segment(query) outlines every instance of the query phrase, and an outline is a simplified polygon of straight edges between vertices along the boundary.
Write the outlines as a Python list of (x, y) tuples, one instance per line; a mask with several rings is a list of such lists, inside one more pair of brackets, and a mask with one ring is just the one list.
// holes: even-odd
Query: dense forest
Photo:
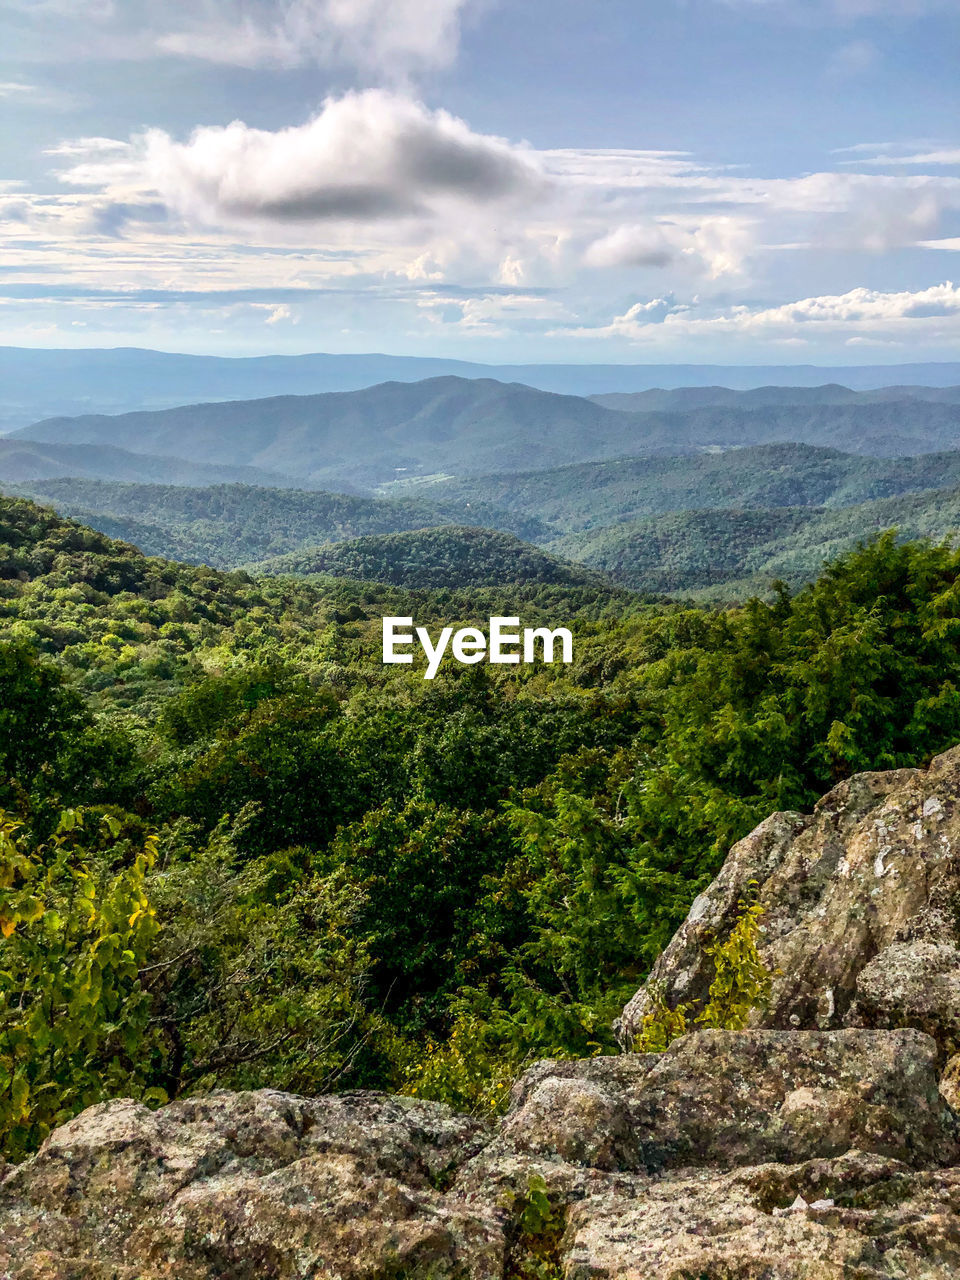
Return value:
[(825, 562), (883, 530), (896, 528), (901, 539), (929, 538), (956, 541), (960, 532), (960, 488), (907, 494), (848, 507), (827, 508), (809, 507), (747, 508), (678, 511), (653, 518), (562, 537), (547, 544), (553, 552), (608, 574), (623, 586), (640, 591), (706, 595), (709, 599), (741, 600), (753, 592), (766, 592), (772, 580), (783, 579), (795, 587), (816, 577)]
[(389, 501), (355, 495), (247, 485), (184, 486), (122, 483), (70, 478), (33, 483), (18, 490), (114, 537), (130, 541), (149, 554), (203, 563), (219, 568), (230, 568), (331, 542), (452, 524), (462, 524), (499, 529), (533, 542), (551, 537), (554, 532), (538, 518), (495, 508), (484, 502), (459, 499), (428, 501), (419, 496), (402, 496)]
[[(802, 444), (780, 443), (692, 454), (634, 456), (538, 471), (452, 478), (417, 487), (416, 492), (436, 503), (465, 502), (538, 519), (557, 533), (574, 533), (670, 512), (721, 508), (846, 507), (888, 497), (960, 484), (960, 452), (954, 451), (894, 459), (854, 455), (835, 449)], [(385, 488), (392, 495), (411, 491), (400, 481)]]
[[(1, 499), (0, 528), (0, 926), (6, 942), (0, 985), (0, 1132), (8, 1155), (32, 1149), (54, 1123), (94, 1100), (119, 1094), (157, 1101), (213, 1086), (267, 1085), (310, 1093), (364, 1085), (441, 1098), (481, 1111), (498, 1107), (509, 1079), (532, 1056), (612, 1052), (611, 1020), (737, 838), (773, 809), (802, 808), (851, 771), (915, 764), (960, 738), (960, 555), (942, 546), (880, 539), (834, 562), (812, 585), (722, 611), (649, 600), (584, 584), (521, 582), (478, 590), (416, 590), (328, 578), (261, 577), (157, 560), (22, 499)], [(430, 683), (419, 669), (380, 666), (380, 615), (388, 612), (467, 623), (497, 612), (572, 626), (576, 642), (571, 666), (447, 667)]]
[(487, 529), (452, 526), (361, 538), (316, 547), (260, 562), (258, 569), (263, 574), (329, 575), (413, 587), (455, 588), (473, 586), (494, 586), (515, 582), (592, 586), (601, 591), (611, 586), (601, 574), (557, 559), (509, 534)]
[[(149, 554), (226, 569), (259, 564), (265, 572), (307, 575), (319, 572), (409, 586), (503, 585), (517, 580), (522, 570), (535, 581), (596, 581), (590, 574), (604, 574), (624, 588), (647, 593), (682, 593), (732, 601), (766, 591), (780, 577), (795, 587), (816, 577), (823, 563), (883, 529), (897, 527), (902, 538), (953, 538), (960, 527), (960, 451), (894, 460), (864, 457), (802, 445), (782, 444), (691, 455), (624, 458), (542, 471), (388, 485), (385, 498), (235, 484), (204, 486), (129, 484), (78, 478), (35, 481), (16, 489), (113, 537), (132, 542)], [(496, 532), (465, 534), (463, 527)]]

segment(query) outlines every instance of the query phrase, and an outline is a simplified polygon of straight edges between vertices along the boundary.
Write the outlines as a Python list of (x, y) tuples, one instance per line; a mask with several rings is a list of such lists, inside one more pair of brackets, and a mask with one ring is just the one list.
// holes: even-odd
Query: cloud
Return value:
[(250, 303), (254, 310), (267, 311), (264, 323), (270, 326), (284, 322), (296, 323), (298, 322), (290, 306), (286, 304), (258, 303)]
[(77, 102), (74, 96), (58, 89), (23, 81), (2, 81), (0, 85), (0, 101), (31, 108), (65, 110), (75, 107)]
[(921, 291), (884, 292), (860, 287), (841, 295), (829, 295), (809, 298), (781, 306), (749, 313), (739, 322), (754, 327), (778, 326), (784, 324), (845, 325), (851, 323), (879, 323), (960, 315), (960, 288), (950, 281)]
[(457, 52), (460, 23), (467, 0), (287, 0), (283, 3), (219, 3), (203, 5), (183, 28), (159, 35), (157, 42), (159, 49), (184, 56), (249, 67), (263, 66), (292, 67), (309, 63), (347, 64), (383, 74), (401, 75), (451, 63)]
[(442, 110), (435, 112), (408, 98), (376, 89), (328, 100), (319, 114), (306, 124), (271, 133), (237, 121), (228, 126), (198, 128), (187, 143), (176, 142), (167, 132), (152, 130), (126, 148), (110, 153), (97, 139), (93, 154), (61, 175), (72, 184), (110, 187), (136, 181), (184, 217), (209, 225), (248, 223), (310, 224), (336, 221), (367, 222), (434, 215), (457, 203), (486, 206), (502, 201), (535, 199), (548, 185), (532, 153), (495, 137), (474, 133), (463, 121)]
[[(7, 0), (29, 23), (35, 57), (50, 57), (52, 53), (105, 57), (117, 60), (173, 56), (243, 67), (292, 68), (311, 65), (346, 66), (394, 81), (452, 63), (457, 55), (462, 20), (468, 8), (491, 0), (166, 0), (162, 5), (143, 0)], [(52, 19), (57, 19), (56, 39), (51, 40)]]
[(726, 216), (707, 216), (694, 225), (685, 226), (675, 222), (622, 225), (590, 244), (584, 255), (584, 261), (588, 266), (602, 268), (646, 267), (656, 268), (685, 263), (715, 279), (740, 272), (754, 240), (751, 222)]
[(845, 165), (911, 167), (941, 166), (948, 167), (960, 166), (960, 147), (953, 146), (931, 149), (898, 155), (891, 148), (886, 150), (887, 144), (880, 144), (875, 147), (871, 145), (847, 148), (847, 151), (865, 153), (841, 162)]
[(565, 331), (583, 337), (624, 337), (641, 342), (667, 335), (677, 337), (728, 335), (794, 342), (818, 339), (822, 334), (841, 335), (849, 345), (907, 336), (911, 327), (923, 324), (940, 337), (947, 321), (950, 333), (956, 335), (960, 318), (960, 287), (948, 282), (917, 291), (886, 292), (859, 287), (841, 295), (815, 296), (773, 307), (736, 306), (711, 311), (709, 307), (678, 304), (670, 297), (635, 304), (606, 325)]
[(664, 267), (676, 261), (679, 249), (672, 237), (657, 223), (620, 226), (589, 245), (584, 256), (585, 263), (589, 266), (604, 268), (617, 268), (633, 266)]

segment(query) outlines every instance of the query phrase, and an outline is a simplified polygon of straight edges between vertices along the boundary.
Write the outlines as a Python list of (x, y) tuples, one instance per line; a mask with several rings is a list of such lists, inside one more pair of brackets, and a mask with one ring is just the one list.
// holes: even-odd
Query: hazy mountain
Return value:
[(601, 575), (565, 562), (506, 533), (476, 528), (450, 526), (381, 536), (371, 536), (305, 550), (250, 566), (254, 572), (270, 575), (288, 574), (301, 576), (319, 574), (381, 582), (412, 588), (450, 588), (496, 586), (518, 583), (534, 583), (595, 587), (600, 593), (609, 590), (611, 584)]
[(399, 477), (550, 469), (563, 464), (655, 452), (674, 454), (782, 441), (831, 446), (854, 453), (893, 456), (941, 451), (960, 446), (960, 404), (857, 398), (845, 403), (785, 404), (754, 408), (714, 406), (675, 412), (624, 413), (589, 400), (486, 379), (437, 378), (418, 383), (388, 383), (355, 392), (206, 404), (112, 416), (49, 419), (18, 431), (9, 439), (61, 443), (108, 445), (151, 454), (174, 455), (208, 465), (240, 465), (300, 476), (313, 487), (378, 486)]
[(17, 490), (112, 537), (132, 542), (147, 554), (228, 568), (322, 543), (462, 522), (504, 530), (532, 540), (554, 536), (540, 521), (490, 508), (486, 503), (457, 500), (433, 503), (415, 497), (391, 501), (333, 493), (227, 485), (199, 488), (114, 483), (67, 479), (17, 486)]
[(442, 377), (418, 383), (393, 382), (355, 392), (198, 405), (164, 411), (48, 420), (16, 432), (11, 439), (116, 445), (133, 450), (176, 455), (207, 464), (229, 462), (300, 475), (316, 484), (337, 485), (344, 480), (375, 485), (405, 473), (462, 472), (539, 467), (663, 445), (643, 438), (648, 417), (620, 413), (583, 398), (557, 395), (516, 384)]
[[(788, 443), (753, 446), (721, 452), (674, 456), (640, 456), (580, 464), (543, 471), (493, 475), (439, 481), (415, 490), (432, 501), (481, 503), (542, 520), (566, 532), (603, 526), (670, 511), (732, 507), (843, 506), (916, 490), (935, 489), (950, 483), (960, 484), (960, 451), (892, 459), (866, 457), (814, 446)], [(387, 493), (403, 493), (403, 485), (389, 486)]]
[(214, 464), (206, 465), (178, 458), (131, 451), (109, 444), (98, 445), (32, 441), (24, 437), (0, 437), (0, 482), (22, 483), (66, 476), (132, 482), (177, 484), (187, 486), (232, 483), (290, 486), (296, 483), (289, 477), (252, 467)]
[(507, 382), (517, 381), (548, 391), (580, 395), (610, 392), (637, 392), (653, 388), (710, 387), (815, 386), (832, 382), (856, 389), (887, 386), (893, 383), (944, 386), (960, 383), (960, 364), (928, 364), (826, 368), (811, 366), (587, 365), (533, 365), (491, 366), (455, 360), (387, 356), (382, 354), (277, 356), (230, 358), (174, 354), (133, 348), (78, 350), (0, 348), (0, 430), (11, 430), (46, 417), (90, 413), (118, 413), (147, 408), (164, 408), (202, 401), (264, 398), (269, 396), (355, 390), (388, 380), (417, 381), (436, 376), (490, 377)]
[(811, 508), (747, 509), (743, 508), (674, 512), (654, 518), (566, 536), (549, 544), (549, 549), (609, 574), (617, 582), (634, 590), (656, 592), (698, 591), (721, 598), (741, 598), (752, 591), (766, 590), (774, 579), (781, 578), (795, 586), (816, 576), (824, 562), (884, 529), (896, 527), (902, 538), (956, 539), (960, 530), (960, 486), (922, 493), (913, 493), (838, 509)]
[(590, 398), (606, 407), (632, 412), (686, 412), (694, 409), (715, 407), (749, 409), (797, 405), (832, 405), (910, 400), (955, 404), (960, 403), (960, 386), (887, 386), (869, 390), (856, 391), (845, 385), (829, 384), (813, 386), (766, 386), (740, 391), (726, 386), (689, 386), (672, 389), (656, 389), (633, 393), (615, 393), (596, 395)]

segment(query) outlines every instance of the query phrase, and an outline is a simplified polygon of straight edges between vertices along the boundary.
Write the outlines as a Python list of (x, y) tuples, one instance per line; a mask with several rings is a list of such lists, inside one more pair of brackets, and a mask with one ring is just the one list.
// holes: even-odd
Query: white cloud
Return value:
[(859, 148), (848, 148), (849, 152), (854, 150), (871, 153), (861, 155), (856, 158), (841, 162), (848, 165), (895, 167), (921, 167), (925, 166), (938, 167), (942, 166), (947, 167), (960, 166), (960, 147), (946, 147), (898, 155), (882, 148), (866, 147)]
[(825, 334), (838, 335), (850, 345), (909, 337), (910, 330), (922, 325), (935, 337), (960, 334), (960, 288), (949, 281), (923, 290), (890, 292), (858, 288), (841, 295), (814, 296), (778, 306), (761, 308), (740, 305), (712, 311), (709, 307), (677, 304), (671, 297), (635, 304), (606, 325), (565, 331), (581, 337), (603, 338), (624, 337), (637, 342), (658, 341), (664, 337), (729, 335), (779, 341), (817, 340)]
[(281, 3), (240, 3), (235, 0), (219, 0), (189, 10), (185, 25), (158, 36), (157, 47), (176, 54), (236, 65), (292, 67), (308, 63), (347, 64), (389, 75), (404, 74), (451, 63), (456, 55), (461, 17), (468, 0), (285, 0)]
[(34, 57), (98, 56), (119, 60), (174, 56), (244, 67), (346, 66), (393, 81), (454, 62), (458, 49), (461, 25), (467, 8), (492, 0), (166, 0), (160, 5), (144, 0), (6, 0), (33, 21), (26, 47)]
[(935, 318), (960, 315), (960, 288), (949, 281), (920, 291), (883, 292), (859, 287), (842, 295), (831, 295), (809, 298), (781, 306), (736, 316), (735, 323), (755, 328), (795, 324), (844, 325), (852, 323), (882, 324), (893, 321)]
[(253, 310), (266, 311), (265, 324), (274, 325), (284, 322), (297, 323), (297, 319), (292, 310), (287, 304), (257, 303), (251, 303)]
[[(61, 175), (70, 183), (116, 190), (132, 184), (154, 193), (178, 214), (205, 225), (363, 223), (441, 215), (453, 205), (489, 206), (513, 200), (531, 201), (544, 193), (548, 185), (533, 153), (495, 137), (475, 133), (461, 120), (444, 111), (432, 111), (409, 98), (379, 89), (328, 100), (319, 114), (306, 124), (275, 132), (254, 129), (238, 121), (228, 126), (200, 128), (183, 144), (161, 130), (152, 130), (122, 150), (110, 141), (94, 140), (90, 155)], [(74, 154), (80, 154), (80, 144), (70, 144)]]
[(745, 258), (754, 244), (753, 222), (726, 216), (706, 216), (696, 225), (685, 226), (673, 221), (622, 225), (588, 245), (583, 259), (588, 266), (601, 268), (662, 267), (685, 264), (705, 273), (712, 279), (739, 273), (743, 267)]

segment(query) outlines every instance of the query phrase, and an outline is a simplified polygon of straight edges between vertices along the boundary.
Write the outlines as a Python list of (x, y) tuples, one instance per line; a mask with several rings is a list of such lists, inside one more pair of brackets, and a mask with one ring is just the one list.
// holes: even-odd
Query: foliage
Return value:
[(505, 1206), (512, 1218), (513, 1224), (505, 1272), (506, 1280), (560, 1280), (562, 1275), (561, 1242), (566, 1226), (566, 1215), (562, 1205), (550, 1191), (548, 1184), (540, 1174), (530, 1174), (525, 1192), (508, 1192)]
[[(751, 1011), (763, 1007), (769, 998), (773, 976), (763, 963), (758, 950), (760, 923), (764, 910), (760, 903), (740, 900), (738, 916), (726, 940), (704, 948), (714, 962), (715, 975), (710, 987), (708, 1001), (694, 1020), (710, 1028), (724, 1030), (741, 1030), (746, 1027)], [(688, 1030), (692, 1003), (682, 1003), (672, 1007), (667, 1003), (662, 982), (652, 981), (647, 985), (648, 1005), (633, 1045), (633, 1052), (664, 1052), (670, 1043)]]
[(602, 591), (607, 585), (601, 575), (561, 561), (507, 533), (493, 530), (449, 525), (439, 528), (367, 537), (310, 548), (259, 563), (258, 570), (268, 574), (322, 574), (382, 582), (413, 588), (448, 588), (495, 586), (517, 581), (593, 586)]
[[(226, 569), (326, 543), (460, 522), (464, 513), (462, 502), (431, 502), (418, 497), (400, 497), (390, 501), (347, 494), (260, 487), (249, 484), (196, 485), (128, 484), (99, 480), (59, 479), (32, 482), (18, 487), (66, 515), (80, 519), (112, 537), (132, 541), (151, 555), (161, 555)], [(478, 501), (469, 504), (469, 517), (472, 525), (499, 529), (533, 540), (547, 532), (540, 520), (498, 510)]]
[(432, 1039), (427, 1040), (419, 1057), (407, 1067), (403, 1082), (405, 1091), (414, 1096), (446, 1103), (459, 1110), (489, 1118), (506, 1111), (511, 1085), (524, 1065), (519, 1058), (505, 1053), (502, 1044), (496, 1042), (489, 1024), (470, 1012), (462, 1012), (455, 1020), (445, 1040), (438, 1043)]
[[(30, 1116), (8, 1119), (7, 1151), (26, 1151), (57, 1118), (94, 1096), (269, 1085), (316, 1092), (333, 1087), (403, 1088), (484, 1112), (498, 1106), (509, 1077), (533, 1057), (614, 1052), (611, 1024), (732, 845), (773, 809), (803, 809), (854, 771), (914, 766), (960, 740), (960, 556), (948, 547), (900, 542), (890, 533), (832, 563), (812, 586), (724, 610), (684, 607), (556, 583), (427, 590), (335, 580), (267, 579), (156, 560), (21, 500), (0, 500), (0, 766), (8, 821), (6, 899), (24, 912), (5, 943), (8, 1027), (41, 1007), (42, 981), (57, 982), (63, 1009), (115, 902), (141, 893), (155, 913), (149, 931), (132, 906), (112, 932), (131, 936), (100, 989), (104, 1008), (77, 1010), (85, 1038), (30, 1057)], [(569, 666), (443, 668), (435, 681), (380, 665), (381, 614), (413, 615), (421, 625), (470, 623), (496, 612), (573, 628), (575, 661)], [(764, 990), (753, 907), (717, 950), (712, 1025), (737, 1025)], [(661, 1048), (679, 1028), (655, 1009), (644, 1047)], [(61, 810), (83, 808), (84, 826), (56, 831)], [(159, 857), (131, 879), (153, 830)], [(84, 875), (94, 887), (92, 915), (77, 893)], [(72, 1025), (57, 1005), (58, 1035)], [(99, 814), (120, 825), (104, 835)]]
[(150, 1064), (151, 1079), (171, 1098), (198, 1087), (281, 1088), (309, 1094), (328, 1092), (351, 1067), (360, 1049), (371, 1054), (381, 1024), (363, 1003), (369, 961), (352, 928), (359, 905), (356, 891), (341, 875), (321, 879), (303, 874), (303, 859), (294, 852), (245, 861), (237, 855), (238, 838), (253, 813), (245, 812), (230, 827), (223, 823), (204, 846), (192, 848), (187, 830), (172, 831), (164, 852), (166, 866), (154, 876), (153, 891), (161, 933), (141, 980), (149, 1001), (149, 1019), (141, 1052)]
[(726, 1030), (742, 1030), (747, 1024), (751, 1010), (764, 1007), (770, 996), (772, 976), (760, 957), (757, 945), (764, 908), (759, 902), (741, 902), (739, 915), (727, 939), (706, 949), (706, 953), (714, 960), (715, 975), (709, 991), (709, 1000), (696, 1020), (707, 1027)]
[(662, 982), (651, 981), (647, 987), (648, 1005), (631, 1050), (637, 1053), (663, 1053), (673, 1041), (687, 1032), (688, 1024), (689, 1004), (682, 1004), (671, 1008), (666, 1000)]
[(154, 910), (147, 897), (146, 880), (156, 855), (155, 839), (149, 835), (135, 846), (121, 839), (121, 821), (66, 809), (50, 841), (38, 846), (22, 826), (0, 811), (0, 929), (3, 955), (0, 970), (0, 1135), (6, 1151), (15, 1155), (29, 1149), (58, 1123), (83, 1106), (120, 1092), (142, 1091), (141, 1043), (148, 1011), (138, 972), (156, 933)]

